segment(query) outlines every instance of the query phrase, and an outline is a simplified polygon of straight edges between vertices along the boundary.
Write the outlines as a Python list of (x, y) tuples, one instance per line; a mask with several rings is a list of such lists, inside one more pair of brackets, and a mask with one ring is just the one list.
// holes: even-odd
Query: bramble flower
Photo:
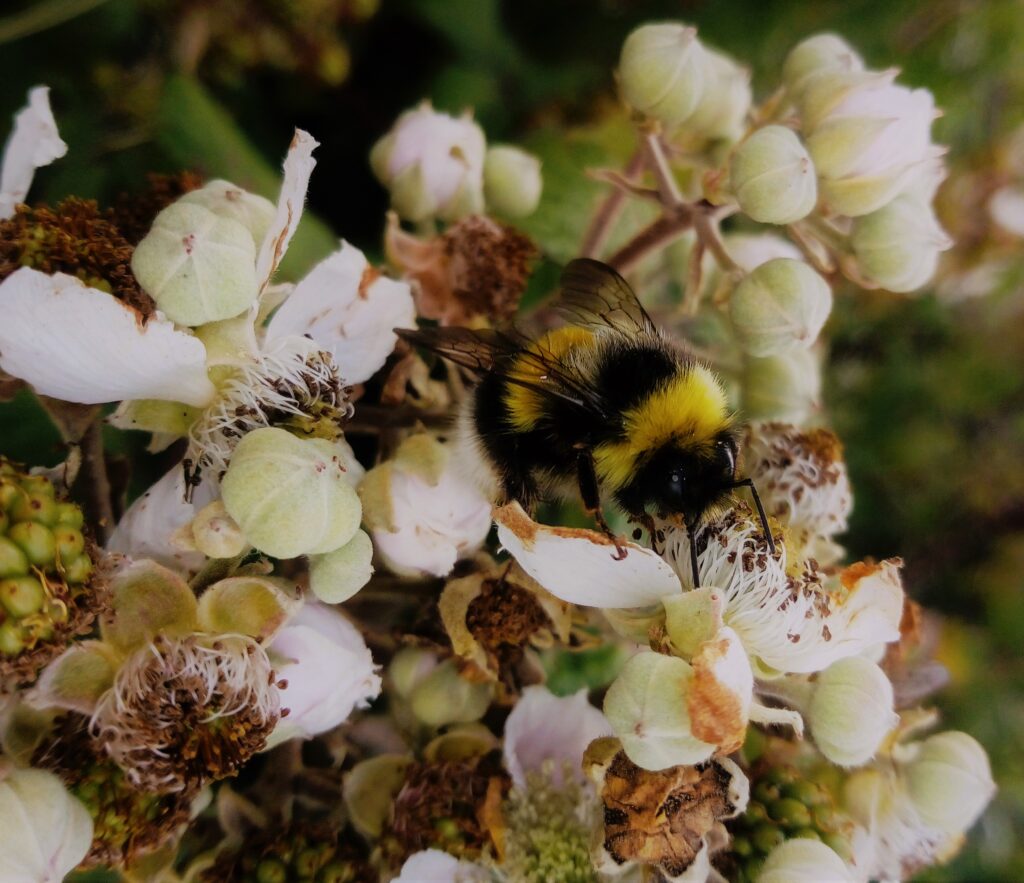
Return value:
[(376, 177), (390, 190), (392, 206), (404, 219), (416, 222), (436, 218), (450, 221), (482, 211), (484, 203), (483, 180), (486, 144), (483, 132), (468, 114), (457, 118), (434, 110), (428, 101), (402, 114), (390, 130), (373, 148), (370, 159)]
[(484, 883), (489, 879), (489, 875), (485, 869), (471, 862), (458, 859), (438, 849), (428, 849), (412, 854), (404, 863), (398, 877), (394, 878), (393, 883)]
[(757, 878), (760, 883), (819, 883), (825, 879), (833, 883), (857, 883), (861, 878), (827, 845), (811, 839), (791, 839), (779, 845), (769, 854)]
[(5, 759), (0, 764), (0, 874), (7, 883), (60, 883), (87, 854), (92, 838), (92, 821), (82, 803), (70, 795), (57, 776), (47, 771), (35, 769), (16, 769)]
[(469, 556), (480, 547), (491, 527), (490, 504), (461, 472), (458, 463), (452, 460), (450, 447), (425, 433), (408, 437), (399, 447), (394, 457), (366, 473), (359, 489), (364, 511), (364, 520), (371, 533), (375, 549), (389, 570), (402, 575), (430, 574), (442, 577), (449, 573), (459, 559)]
[(277, 633), (267, 650), (278, 683), (287, 685), (282, 692), (282, 703), (288, 707), (288, 715), (280, 720), (269, 740), (268, 748), (295, 737), (307, 739), (333, 728), (346, 721), (354, 709), (366, 707), (380, 692), (381, 682), (368, 649), (359, 631), (335, 608), (310, 601)]

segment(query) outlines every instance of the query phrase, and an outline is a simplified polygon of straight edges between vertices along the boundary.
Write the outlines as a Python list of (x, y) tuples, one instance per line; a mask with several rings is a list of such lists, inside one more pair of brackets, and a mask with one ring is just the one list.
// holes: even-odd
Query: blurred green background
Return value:
[[(935, 139), (949, 145), (952, 174), (938, 201), (944, 223), (957, 240), (933, 289), (913, 298), (840, 291), (833, 319), (825, 402), (847, 450), (857, 501), (847, 544), (853, 556), (903, 556), (911, 595), (946, 618), (939, 653), (953, 677), (938, 701), (948, 724), (975, 734), (990, 752), (1000, 795), (954, 864), (922, 875), (927, 880), (1024, 881), (1024, 660), (1024, 273), (1020, 242), (994, 228), (984, 206), (997, 187), (1024, 179), (1024, 137), (1013, 135), (1024, 120), (1024, 3), (1013, 0), (677, 0), (110, 0), (5, 0), (0, 18), (0, 121), (22, 106), (28, 87), (46, 82), (69, 155), (39, 175), (31, 199), (53, 202), (70, 193), (106, 202), (143, 184), (147, 172), (193, 168), (273, 196), (277, 165), (297, 124), (321, 140), (307, 214), (283, 272), (296, 276), (342, 236), (378, 256), (387, 196), (368, 171), (368, 149), (400, 112), (426, 96), (448, 111), (472, 107), (491, 141), (517, 141), (543, 155), (547, 190), (540, 210), (525, 226), (553, 261), (571, 256), (601, 186), (583, 176), (582, 168), (620, 163), (625, 153), (612, 73), (621, 42), (632, 27), (648, 19), (675, 18), (695, 23), (704, 40), (753, 66), (755, 94), (765, 97), (790, 46), (809, 33), (834, 29), (854, 44), (872, 67), (900, 66), (906, 83), (930, 87), (945, 115), (935, 125)], [(0, 405), (0, 452), (38, 465), (60, 459), (59, 440), (29, 396)], [(110, 432), (110, 447), (138, 458), (137, 488), (160, 468), (141, 453), (142, 439)]]

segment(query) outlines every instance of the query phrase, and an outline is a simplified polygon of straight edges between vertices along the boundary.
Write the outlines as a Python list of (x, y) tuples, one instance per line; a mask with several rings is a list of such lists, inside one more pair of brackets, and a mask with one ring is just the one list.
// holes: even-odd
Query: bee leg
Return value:
[(614, 560), (621, 560), (625, 558), (628, 552), (621, 537), (617, 536), (605, 519), (601, 505), (599, 487), (592, 452), (588, 449), (579, 449), (577, 456), (577, 475), (580, 494), (585, 509), (594, 519), (600, 530), (615, 544), (616, 554), (612, 556)]
[(695, 590), (700, 588), (700, 578), (698, 562), (698, 556), (696, 548), (696, 532), (695, 525), (688, 522), (686, 528), (688, 533), (692, 576)]

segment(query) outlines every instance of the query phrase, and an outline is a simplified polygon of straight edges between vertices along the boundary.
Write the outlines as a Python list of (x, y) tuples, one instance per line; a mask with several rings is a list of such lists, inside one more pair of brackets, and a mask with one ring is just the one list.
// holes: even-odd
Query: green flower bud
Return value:
[(238, 525), (227, 512), (224, 504), (220, 499), (202, 508), (196, 515), (191, 523), (192, 537), (196, 549), (208, 557), (226, 559), (240, 555), (248, 545), (244, 534)]
[(410, 646), (401, 649), (396, 653), (388, 667), (388, 677), (396, 692), (401, 698), (408, 698), (412, 691), (438, 664), (438, 657), (433, 653), (420, 647)]
[(618, 73), (622, 97), (634, 109), (661, 122), (666, 127), (673, 128), (684, 122), (696, 109), (704, 91), (707, 62), (704, 48), (698, 39), (696, 29), (677, 23), (643, 25), (630, 34), (623, 45)]
[(907, 766), (905, 772), (911, 798), (920, 816), (928, 825), (953, 835), (961, 834), (973, 824), (993, 796), (995, 788), (987, 755), (983, 747), (968, 734), (956, 730), (932, 735), (920, 744), (918, 754)]
[(790, 224), (806, 216), (814, 209), (817, 200), (817, 186), (814, 165), (806, 149), (792, 130), (782, 126), (767, 126), (755, 132), (735, 150), (730, 165), (731, 187), (744, 213), (760, 223)]
[(747, 353), (759, 358), (782, 355), (797, 349), (807, 349), (814, 344), (831, 310), (832, 294), (827, 282), (803, 261), (785, 258), (778, 258), (763, 263), (742, 279), (732, 294), (729, 305), (731, 319), (740, 344)]
[(132, 269), (141, 286), (154, 298), (159, 309), (177, 324), (194, 326), (235, 316), (250, 306), (258, 295), (255, 263), (256, 249), (251, 232), (236, 220), (219, 216), (203, 206), (178, 202), (166, 207), (156, 218), (150, 231), (135, 249), (132, 258)]
[(839, 36), (828, 33), (823, 33), (805, 39), (792, 49), (786, 59), (783, 68), (783, 81), (790, 95), (798, 100), (813, 77), (820, 73), (830, 71), (858, 71), (863, 69), (863, 61), (853, 48)]
[(604, 712), (630, 761), (645, 769), (658, 770), (677, 765), (699, 763), (711, 756), (716, 747), (693, 736), (686, 698), (693, 679), (693, 668), (682, 659), (651, 652), (642, 652), (630, 658), (606, 694)]
[(314, 556), (310, 558), (310, 588), (322, 602), (334, 604), (341, 603), (352, 597), (368, 582), (374, 571), (372, 564), (373, 548), (371, 539), (363, 530), (357, 530), (353, 537), (342, 547), (324, 555)]
[(202, 206), (220, 217), (233, 220), (245, 227), (251, 233), (256, 249), (260, 247), (275, 216), (276, 206), (267, 198), (248, 192), (226, 180), (216, 179), (208, 182), (202, 187), (187, 193), (178, 199), (178, 204), (190, 204)]
[(893, 709), (893, 686), (879, 666), (861, 657), (850, 657), (836, 662), (818, 676), (805, 716), (819, 750), (832, 762), (847, 767), (859, 766), (872, 758), (885, 737), (900, 721)]
[(817, 357), (809, 349), (797, 349), (783, 355), (764, 358), (749, 357), (745, 360), (743, 387), (743, 413), (750, 420), (778, 420), (800, 424), (807, 420), (820, 406), (821, 372)]
[(268, 427), (251, 431), (237, 445), (221, 484), (222, 496), (227, 512), (241, 528), (248, 541), (258, 549), (276, 558), (290, 558), (305, 554), (330, 552), (346, 544), (358, 529), (361, 518), (360, 501), (347, 479), (341, 458), (331, 443), (321, 439), (300, 439), (283, 429)]
[(912, 291), (927, 283), (934, 276), (940, 253), (953, 244), (941, 227), (930, 204), (907, 194), (895, 199), (875, 212), (855, 219), (850, 240), (861, 271), (866, 277), (890, 291), (903, 293)]
[(686, 121), (687, 129), (711, 139), (739, 140), (744, 131), (746, 117), (752, 102), (750, 71), (722, 53), (705, 48), (706, 65), (705, 70), (705, 88), (696, 108)]
[(411, 692), (410, 703), (413, 714), (422, 722), (432, 727), (439, 727), (454, 723), (464, 723), (478, 720), (485, 713), (491, 702), (492, 688), (489, 683), (472, 682), (461, 676), (454, 660), (446, 660), (433, 669)]
[(540, 160), (532, 154), (513, 146), (499, 145), (487, 148), (484, 165), (484, 193), (488, 208), (504, 216), (515, 218), (525, 217), (533, 213), (539, 203), (543, 186)]

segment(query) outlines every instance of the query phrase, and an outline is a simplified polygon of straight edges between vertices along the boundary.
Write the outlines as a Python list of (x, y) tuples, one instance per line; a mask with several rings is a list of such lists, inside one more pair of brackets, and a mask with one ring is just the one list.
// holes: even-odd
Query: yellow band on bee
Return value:
[(620, 441), (602, 443), (593, 450), (598, 476), (611, 487), (622, 487), (634, 475), (644, 458), (670, 442), (701, 442), (713, 437), (728, 426), (728, 405), (724, 391), (713, 373), (703, 365), (694, 365), (687, 371), (653, 392), (637, 405), (624, 413), (624, 438)]
[[(573, 349), (591, 344), (595, 338), (593, 332), (576, 326), (568, 326), (549, 332), (530, 345), (525, 354), (518, 357), (511, 375), (525, 382), (543, 384), (545, 369), (541, 363), (531, 359), (528, 353), (540, 355), (548, 362), (557, 360)], [(544, 400), (541, 394), (532, 389), (509, 382), (504, 398), (504, 402), (513, 426), (517, 431), (528, 431), (534, 428), (544, 413)]]

